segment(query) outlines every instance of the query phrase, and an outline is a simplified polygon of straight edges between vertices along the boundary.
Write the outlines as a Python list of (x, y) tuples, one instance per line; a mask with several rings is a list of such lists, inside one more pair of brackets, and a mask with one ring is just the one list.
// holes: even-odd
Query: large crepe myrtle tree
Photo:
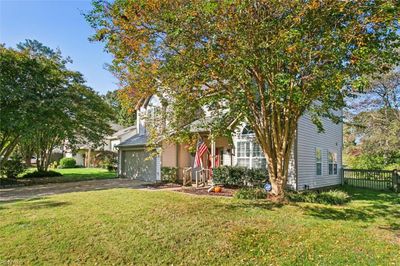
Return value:
[(93, 1), (93, 10), (86, 15), (86, 19), (97, 30), (92, 40), (103, 41), (106, 45), (106, 50), (114, 55), (114, 61), (110, 68), (120, 79), (124, 92), (122, 98), (127, 104), (140, 106), (150, 94), (158, 94), (164, 103), (168, 124), (165, 136), (173, 136), (187, 129), (186, 124), (205, 115), (198, 111), (205, 105), (214, 117), (208, 125), (213, 133), (223, 129), (230, 130), (233, 122), (239, 118), (252, 128), (267, 160), (273, 196), (283, 197), (287, 179), (289, 162), (299, 118), (307, 111), (319, 130), (323, 130), (320, 117), (327, 116), (339, 123), (340, 118), (334, 114), (345, 105), (344, 98), (353, 92), (362, 90), (368, 83), (367, 76), (373, 73), (384, 72), (400, 60), (395, 48), (399, 46), (399, 1), (341, 1), (331, 0), (261, 1), (145, 0), (118, 0), (113, 1)]

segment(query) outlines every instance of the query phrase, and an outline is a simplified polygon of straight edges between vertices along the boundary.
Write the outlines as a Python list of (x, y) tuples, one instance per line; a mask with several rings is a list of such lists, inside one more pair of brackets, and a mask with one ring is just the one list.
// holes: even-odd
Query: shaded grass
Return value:
[[(26, 185), (30, 185), (52, 183), (56, 183), (71, 182), (89, 180), (109, 179), (116, 178), (117, 176), (116, 172), (110, 172), (106, 169), (98, 168), (69, 168), (67, 169), (50, 169), (53, 171), (61, 173), (63, 176), (50, 177), (36, 178), (18, 178), (17, 181), (25, 184)], [(30, 168), (24, 173), (31, 172), (37, 170), (35, 168)]]
[(351, 189), (347, 192), (353, 197), (353, 201), (345, 206), (336, 207), (307, 203), (282, 205), (264, 201), (237, 200), (228, 198), (195, 196), (181, 193), (122, 189), (62, 194), (44, 198), (0, 204), (0, 261), (8, 261), (12, 264), (140, 264), (182, 264), (187, 265), (230, 264), (255, 264), (292, 265), (317, 264), (388, 265), (397, 263), (400, 248), (399, 235), (400, 206), (396, 202), (397, 195)]

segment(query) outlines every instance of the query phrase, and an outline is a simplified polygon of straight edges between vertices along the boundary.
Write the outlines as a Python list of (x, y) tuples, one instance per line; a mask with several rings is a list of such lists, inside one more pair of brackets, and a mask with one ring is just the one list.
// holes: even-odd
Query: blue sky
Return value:
[(77, 70), (84, 74), (88, 85), (97, 91), (103, 94), (109, 90), (113, 90), (117, 88), (117, 80), (103, 67), (107, 63), (111, 63), (112, 56), (103, 51), (103, 45), (100, 43), (92, 43), (88, 41), (88, 37), (93, 33), (93, 31), (80, 13), (89, 11), (91, 7), (91, 0), (0, 0), (0, 43), (5, 43), (7, 47), (15, 47), (16, 44), (27, 39), (35, 39), (52, 48), (60, 48), (64, 56), (69, 56), (73, 59), (73, 64), (69, 66), (72, 70)]

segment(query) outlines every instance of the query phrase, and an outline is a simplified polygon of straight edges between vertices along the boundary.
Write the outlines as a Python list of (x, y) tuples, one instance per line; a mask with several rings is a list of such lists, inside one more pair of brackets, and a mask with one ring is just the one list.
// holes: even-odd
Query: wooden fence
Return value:
[(393, 190), (399, 192), (400, 190), (400, 172), (396, 170), (391, 171), (385, 170), (375, 170), (353, 169), (342, 169), (342, 183), (348, 185), (356, 187), (376, 189), (377, 190)]

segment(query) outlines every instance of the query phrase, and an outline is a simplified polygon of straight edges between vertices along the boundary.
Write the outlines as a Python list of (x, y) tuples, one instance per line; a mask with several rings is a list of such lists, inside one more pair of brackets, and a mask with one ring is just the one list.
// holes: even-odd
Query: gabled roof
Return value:
[(118, 145), (115, 146), (117, 147), (142, 147), (146, 145), (147, 141), (147, 137), (148, 136), (144, 135), (137, 134), (129, 138), (123, 142)]
[(113, 131), (115, 132), (123, 129), (124, 127), (121, 125), (114, 123), (110, 122), (112, 123), (109, 123), (110, 126), (112, 130)]
[(128, 127), (127, 128), (123, 128), (114, 133), (110, 136), (108, 138), (112, 139), (116, 139), (122, 136), (135, 130), (136, 130), (136, 125)]

